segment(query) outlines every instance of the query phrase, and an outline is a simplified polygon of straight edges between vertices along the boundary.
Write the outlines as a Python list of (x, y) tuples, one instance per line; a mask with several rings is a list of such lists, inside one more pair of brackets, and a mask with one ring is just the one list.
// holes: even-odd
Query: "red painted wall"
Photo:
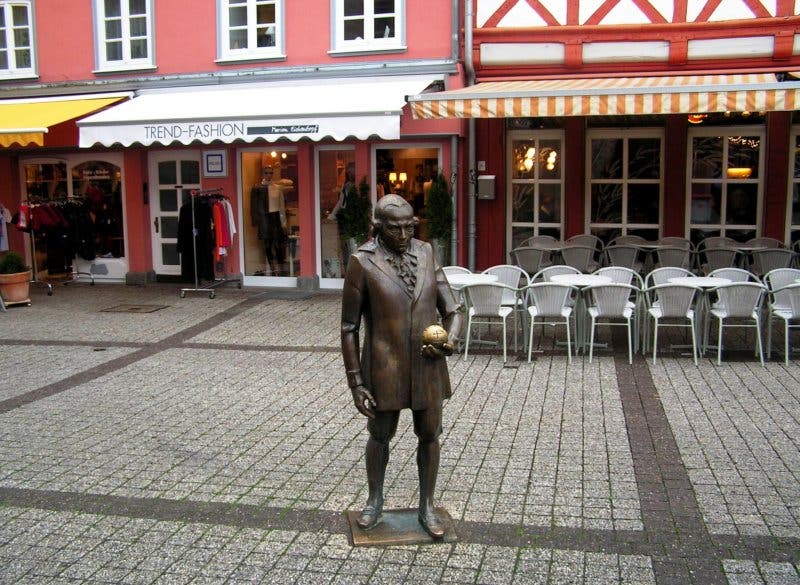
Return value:
[(662, 219), (663, 228), (661, 233), (665, 237), (673, 236), (687, 237), (685, 220), (686, 216), (686, 178), (688, 125), (685, 115), (672, 115), (667, 117), (665, 128), (664, 163), (664, 201)]
[(507, 258), (505, 242), (506, 233), (505, 196), (506, 191), (505, 170), (505, 119), (481, 119), (476, 121), (476, 132), (478, 137), (476, 147), (476, 161), (486, 161), (486, 169), (478, 174), (495, 175), (495, 200), (476, 200), (476, 269), (481, 270), (493, 265), (506, 263)]
[[(260, 68), (264, 69), (291, 67), (303, 65), (339, 65), (350, 62), (358, 63), (368, 61), (386, 62), (402, 60), (446, 58), (451, 57), (451, 2), (437, 2), (435, 18), (431, 17), (431, 3), (424, 0), (406, 0), (406, 50), (395, 53), (364, 55), (333, 56), (328, 54), (331, 49), (330, 0), (285, 1), (286, 60), (217, 64), (216, 0), (159, 0), (154, 2), (155, 52), (157, 70), (136, 72), (132, 75), (169, 75), (179, 73), (198, 73)], [(95, 74), (92, 4), (89, 0), (78, 2), (71, 0), (36, 0), (35, 11), (39, 57), (39, 82), (46, 83), (128, 76), (133, 74)], [(80, 31), (80, 34), (64, 34), (64, 31)]]
[(763, 236), (773, 237), (783, 241), (786, 235), (787, 194), (790, 164), (790, 153), (793, 149), (790, 143), (791, 117), (791, 112), (769, 112), (766, 117), (766, 143), (766, 173), (764, 179), (764, 195)]

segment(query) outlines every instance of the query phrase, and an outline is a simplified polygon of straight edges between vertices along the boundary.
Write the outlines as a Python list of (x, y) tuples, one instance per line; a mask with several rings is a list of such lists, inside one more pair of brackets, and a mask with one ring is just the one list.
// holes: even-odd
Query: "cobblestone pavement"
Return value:
[[(654, 365), (639, 354), (629, 366), (624, 337), (600, 331), (609, 348), (569, 363), (549, 331), (537, 339), (536, 360), (513, 357), (504, 365), (499, 352), (486, 349), (448, 360), (455, 394), (446, 406), (437, 498), (456, 520), (457, 543), (379, 548), (351, 547), (343, 511), (361, 505), (366, 495), (363, 455), (365, 423), (352, 406), (338, 349), (339, 294), (219, 288), (215, 299), (191, 293), (181, 300), (177, 286), (71, 285), (57, 287), (52, 297), (35, 288), (32, 307), (10, 307), (0, 321), (0, 583), (655, 583), (800, 584), (800, 369), (774, 358), (763, 369), (752, 354), (752, 337), (737, 340), (721, 366), (705, 357), (696, 368), (690, 358), (665, 350)], [(415, 441), (409, 412), (403, 412), (387, 473), (386, 508), (414, 507), (417, 497)]]

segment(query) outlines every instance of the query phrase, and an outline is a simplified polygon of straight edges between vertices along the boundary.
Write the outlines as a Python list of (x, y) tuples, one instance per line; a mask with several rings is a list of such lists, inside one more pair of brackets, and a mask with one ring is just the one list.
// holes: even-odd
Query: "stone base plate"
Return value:
[(445, 535), (440, 539), (434, 539), (426, 532), (419, 522), (417, 508), (403, 509), (384, 510), (378, 524), (369, 530), (364, 530), (359, 527), (356, 520), (361, 510), (347, 510), (346, 514), (350, 527), (350, 541), (353, 546), (386, 546), (397, 545), (430, 544), (441, 542), (452, 543), (458, 540), (453, 520), (447, 511), (443, 508), (436, 508), (436, 511), (445, 524)]

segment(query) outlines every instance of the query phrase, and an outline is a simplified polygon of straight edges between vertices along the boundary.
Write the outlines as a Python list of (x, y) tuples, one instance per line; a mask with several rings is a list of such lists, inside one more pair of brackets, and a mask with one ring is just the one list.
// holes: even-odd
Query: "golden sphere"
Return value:
[(427, 327), (422, 334), (422, 342), (426, 345), (432, 345), (436, 347), (442, 347), (448, 340), (448, 334), (446, 330), (438, 324), (434, 324)]

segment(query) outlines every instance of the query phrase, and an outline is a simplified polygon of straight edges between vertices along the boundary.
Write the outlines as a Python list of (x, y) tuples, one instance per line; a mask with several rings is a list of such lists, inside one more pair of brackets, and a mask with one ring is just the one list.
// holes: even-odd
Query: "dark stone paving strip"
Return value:
[(0, 339), (0, 345), (19, 346), (40, 346), (45, 347), (49, 346), (58, 347), (95, 347), (99, 348), (118, 347), (140, 348), (152, 346), (152, 343), (140, 342), (102, 341), (84, 341), (76, 340), (72, 341), (66, 340), (40, 340), (34, 339), (26, 340), (25, 339)]
[(66, 391), (79, 385), (109, 374), (162, 351), (180, 344), (204, 331), (211, 329), (240, 314), (263, 301), (255, 298), (250, 298), (228, 308), (194, 325), (154, 343), (148, 344), (129, 354), (109, 361), (53, 383), (5, 400), (0, 401), (0, 415), (20, 407), (31, 403)]
[[(346, 535), (349, 529), (343, 512), (295, 509), (185, 500), (172, 500), (126, 497), (0, 487), (0, 505), (65, 512), (120, 516), (131, 518), (211, 524), (262, 529), (277, 529), (312, 532), (324, 531)], [(675, 541), (657, 542), (649, 540), (644, 532), (590, 530), (527, 526), (470, 521), (455, 523), (460, 543), (513, 547), (537, 547), (623, 555), (644, 555), (656, 558), (664, 556), (665, 549), (670, 551), (671, 556), (681, 559), (698, 552), (680, 548)], [(800, 540), (777, 542), (756, 537), (738, 537), (735, 558), (781, 562), (790, 562), (797, 553)], [(701, 552), (715, 558), (730, 558), (730, 542), (725, 545)]]
[[(664, 543), (664, 554), (655, 554), (652, 560), (657, 584), (682, 583), (725, 584), (727, 580), (722, 570), (719, 553), (707, 531), (689, 478), (682, 461), (678, 447), (644, 358), (636, 355), (633, 365), (627, 364), (627, 356), (616, 355), (615, 362), (618, 382), (638, 490), (644, 528), (649, 540)], [(615, 343), (618, 348), (623, 344)]]

